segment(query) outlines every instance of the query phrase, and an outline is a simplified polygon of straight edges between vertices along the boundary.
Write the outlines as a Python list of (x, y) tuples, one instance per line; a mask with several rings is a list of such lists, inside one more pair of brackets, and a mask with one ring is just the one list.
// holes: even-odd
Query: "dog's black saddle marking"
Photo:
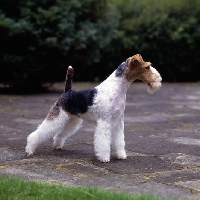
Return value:
[(61, 95), (60, 100), (59, 98), (59, 103), (65, 111), (75, 115), (86, 113), (88, 109), (88, 107), (93, 105), (94, 99), (96, 95), (97, 91), (97, 89), (95, 88), (93, 89), (85, 90), (81, 91), (69, 90)]
[(123, 73), (127, 67), (128, 65), (128, 58), (126, 61), (120, 64), (116, 70), (116, 77), (124, 75), (123, 74)]

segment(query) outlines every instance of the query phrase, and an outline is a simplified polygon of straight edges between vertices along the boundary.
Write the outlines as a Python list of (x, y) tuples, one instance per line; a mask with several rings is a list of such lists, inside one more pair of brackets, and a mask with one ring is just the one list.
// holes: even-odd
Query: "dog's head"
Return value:
[(156, 90), (161, 87), (161, 83), (162, 79), (159, 73), (156, 69), (152, 67), (150, 62), (145, 62), (140, 54), (137, 54), (127, 59), (128, 63), (128, 65), (125, 71), (124, 70), (124, 75), (127, 80), (131, 82), (137, 79), (142, 81), (147, 84), (147, 90), (149, 93), (153, 93)]

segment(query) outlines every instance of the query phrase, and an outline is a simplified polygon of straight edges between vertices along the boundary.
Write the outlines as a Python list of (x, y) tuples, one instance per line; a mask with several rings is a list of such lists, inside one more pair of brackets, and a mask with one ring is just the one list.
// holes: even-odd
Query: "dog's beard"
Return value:
[(154, 82), (147, 85), (147, 91), (151, 94), (152, 94), (158, 89), (161, 87), (161, 82)]

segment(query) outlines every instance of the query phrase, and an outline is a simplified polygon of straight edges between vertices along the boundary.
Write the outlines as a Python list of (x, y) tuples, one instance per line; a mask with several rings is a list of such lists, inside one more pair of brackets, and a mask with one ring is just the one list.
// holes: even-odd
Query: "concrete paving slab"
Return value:
[(184, 188), (179, 188), (174, 186), (170, 186), (165, 184), (153, 182), (149, 182), (149, 183), (140, 184), (136, 186), (127, 188), (125, 189), (128, 191), (134, 192), (136, 194), (142, 194), (140, 193), (147, 194), (153, 194), (158, 197), (161, 198), (165, 198), (182, 199), (198, 199), (198, 197), (194, 197), (190, 192), (183, 189)]
[[(145, 84), (135, 83), (131, 85), (127, 95), (127, 99), (125, 115), (125, 132), (126, 148), (128, 157), (127, 160), (121, 161), (112, 157), (110, 163), (99, 163), (94, 155), (93, 142), (93, 138), (94, 126), (85, 122), (78, 133), (67, 140), (62, 151), (57, 151), (52, 149), (52, 139), (38, 148), (36, 153), (32, 158), (27, 158), (24, 151), (27, 136), (37, 128), (37, 127), (46, 116), (51, 106), (63, 91), (63, 84), (56, 84), (46, 93), (22, 95), (7, 94), (1, 90), (0, 99), (0, 174), (13, 175), (21, 177), (26, 179), (59, 183), (67, 185), (72, 185), (97, 186), (102, 188), (140, 194), (145, 194), (150, 193), (158, 197), (163, 197), (181, 199), (200, 199), (200, 86), (196, 83), (178, 83), (176, 84), (164, 83), (161, 89), (152, 95), (147, 94)], [(74, 84), (74, 89), (87, 89), (95, 86), (95, 84), (88, 84)]]

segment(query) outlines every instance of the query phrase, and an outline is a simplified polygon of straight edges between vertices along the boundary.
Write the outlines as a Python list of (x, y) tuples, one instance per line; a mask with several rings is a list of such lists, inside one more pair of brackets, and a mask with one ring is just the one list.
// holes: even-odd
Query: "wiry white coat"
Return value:
[(88, 111), (84, 114), (72, 115), (66, 111), (59, 107), (59, 114), (54, 119), (50, 119), (46, 118), (36, 131), (35, 131), (28, 136), (27, 141), (26, 151), (27, 155), (32, 155), (40, 144), (52, 137), (54, 138), (54, 147), (57, 149), (61, 149), (63, 146), (67, 138), (76, 133), (81, 126), (82, 122), (82, 119), (87, 121), (96, 125), (94, 136), (94, 145), (95, 153), (97, 157), (100, 162), (109, 162), (110, 160), (111, 149), (116, 158), (121, 159), (126, 159), (125, 145), (124, 136), (124, 115), (126, 96), (127, 91), (132, 81), (139, 78), (143, 81), (148, 83), (149, 80), (151, 80), (148, 85), (148, 91), (151, 93), (160, 87), (162, 78), (155, 68), (149, 67), (147, 73), (144, 69), (144, 77), (142, 78), (135, 76), (137, 73), (132, 73), (134, 78), (129, 82), (123, 75), (119, 76), (116, 76), (116, 71), (113, 72), (106, 80), (96, 87), (97, 92), (95, 98), (94, 96), (93, 105), (89, 107)]
[(121, 77), (116, 77), (116, 72), (114, 71), (106, 80), (96, 87), (98, 93), (97, 94), (93, 105), (91, 106), (86, 114), (80, 115), (82, 119), (96, 124), (96, 128), (94, 136), (94, 147), (97, 158), (102, 162), (109, 162), (110, 158), (111, 146), (114, 155), (119, 159), (126, 159), (124, 136), (124, 114), (126, 97), (126, 93), (129, 86), (130, 82)]
[(115, 70), (106, 80), (96, 87), (97, 93), (93, 105), (89, 107), (88, 111), (84, 114), (79, 114), (78, 116), (69, 114), (60, 107), (60, 111), (58, 116), (53, 120), (49, 120), (46, 118), (36, 131), (32, 132), (27, 139), (27, 143), (26, 150), (27, 155), (32, 155), (35, 151), (38, 146), (44, 142), (52, 137), (54, 138), (54, 147), (57, 149), (61, 149), (63, 146), (66, 139), (78, 131), (81, 126), (82, 120), (83, 119), (87, 121), (96, 125), (96, 128), (94, 138), (94, 143), (95, 153), (98, 159), (102, 162), (109, 162), (110, 158), (111, 146), (113, 151), (113, 152), (117, 157), (119, 159), (126, 159), (124, 136), (124, 111), (125, 107), (126, 93), (130, 83), (121, 77), (115, 77)]

